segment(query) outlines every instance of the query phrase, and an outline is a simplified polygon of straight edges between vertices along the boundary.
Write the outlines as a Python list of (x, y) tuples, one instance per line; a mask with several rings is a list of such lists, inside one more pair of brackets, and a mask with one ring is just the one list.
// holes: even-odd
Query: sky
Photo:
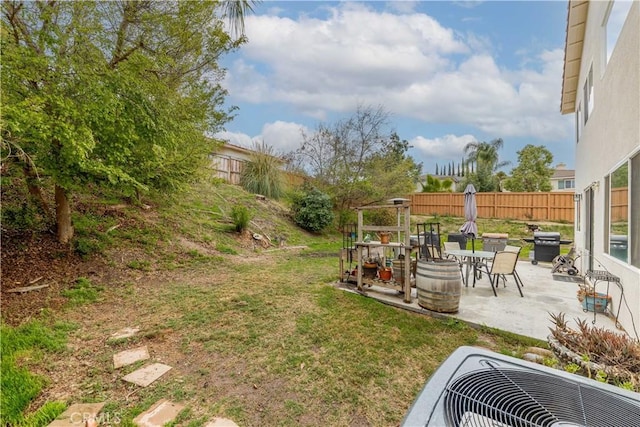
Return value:
[(512, 162), (502, 170), (508, 173), (517, 165), (517, 152), (527, 144), (544, 145), (554, 156), (553, 166), (561, 162), (573, 169), (575, 140), (574, 115), (561, 115), (560, 108), (567, 9), (567, 1), (283, 1), (264, 1), (254, 6), (254, 12), (245, 18), (245, 30), (248, 42), (237, 51), (222, 58), (221, 65), (227, 70), (223, 85), (228, 91), (227, 106), (237, 106), (236, 117), (216, 136), (249, 149), (254, 142), (265, 143), (281, 155), (299, 148), (303, 132), (312, 133), (320, 123), (331, 125), (354, 114), (358, 105), (381, 107), (389, 113), (389, 131), (394, 131), (411, 145), (408, 154), (423, 165), (423, 173), (434, 173), (437, 166), (460, 163), (467, 143), (502, 138), (504, 142), (499, 159)]

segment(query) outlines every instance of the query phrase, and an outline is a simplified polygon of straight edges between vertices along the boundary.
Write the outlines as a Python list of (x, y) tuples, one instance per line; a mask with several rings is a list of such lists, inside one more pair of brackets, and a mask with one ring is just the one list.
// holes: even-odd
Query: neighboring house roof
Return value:
[(576, 111), (576, 102), (578, 86), (578, 81), (582, 56), (584, 38), (588, 9), (588, 1), (571, 0), (568, 4), (568, 12), (566, 34), (561, 103), (560, 110), (562, 114), (572, 113)]
[(225, 141), (221, 148), (225, 148), (234, 151), (246, 154), (250, 154), (254, 152), (255, 151), (244, 147), (243, 147), (236, 145), (230, 143)]
[[(238, 153), (244, 155), (243, 157), (249, 156), (257, 151), (251, 149), (236, 145), (232, 144), (228, 142), (224, 141), (224, 144), (219, 147), (213, 154), (219, 154), (224, 151), (230, 151)], [(276, 156), (271, 156), (277, 159), (281, 164), (286, 162), (283, 158)]]
[(563, 169), (556, 169), (551, 177), (551, 179), (560, 179), (575, 178), (575, 170)]

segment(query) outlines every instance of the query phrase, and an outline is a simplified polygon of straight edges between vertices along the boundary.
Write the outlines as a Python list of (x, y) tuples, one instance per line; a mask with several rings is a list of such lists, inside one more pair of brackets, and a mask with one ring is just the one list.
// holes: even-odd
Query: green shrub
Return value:
[(250, 192), (263, 195), (270, 198), (277, 199), (281, 197), (284, 187), (280, 167), (281, 161), (275, 154), (272, 147), (262, 144), (256, 144), (256, 145), (249, 161), (244, 164), (240, 179), (240, 183), (243, 188)]
[(298, 194), (298, 196), (294, 198), (294, 202), (292, 207), (294, 222), (301, 227), (309, 231), (316, 232), (320, 231), (333, 222), (334, 216), (332, 209), (332, 203), (330, 197), (317, 189), (313, 188), (303, 193)]
[(247, 207), (243, 205), (234, 205), (231, 212), (231, 216), (235, 227), (236, 232), (241, 232), (247, 228), (251, 219), (251, 214)]
[(377, 209), (375, 210), (368, 210), (363, 212), (363, 218), (365, 223), (372, 225), (388, 226), (392, 226), (397, 225), (397, 218), (396, 213), (390, 210), (386, 209)]
[(357, 216), (356, 212), (352, 209), (342, 209), (337, 212), (337, 225), (339, 229), (343, 229), (346, 225), (353, 224), (357, 224)]

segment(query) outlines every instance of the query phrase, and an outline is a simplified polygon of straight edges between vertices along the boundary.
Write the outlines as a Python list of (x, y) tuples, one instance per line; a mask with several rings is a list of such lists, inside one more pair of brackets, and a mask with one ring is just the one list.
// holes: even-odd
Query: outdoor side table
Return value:
[[(593, 306), (594, 317), (592, 323), (595, 324), (596, 322), (596, 315), (597, 311), (595, 305), (595, 299), (597, 294), (596, 289), (598, 282), (605, 282), (605, 280), (607, 284), (606, 291), (606, 297), (609, 298), (609, 292), (610, 284), (614, 283), (618, 286), (621, 291), (620, 301), (616, 315), (615, 320), (616, 327), (620, 327), (618, 320), (619, 314), (624, 292), (621, 283), (620, 278), (604, 270), (587, 270), (586, 277), (593, 281), (594, 301), (594, 308)], [(589, 298), (587, 294), (584, 298)], [(605, 310), (606, 312), (606, 305)]]

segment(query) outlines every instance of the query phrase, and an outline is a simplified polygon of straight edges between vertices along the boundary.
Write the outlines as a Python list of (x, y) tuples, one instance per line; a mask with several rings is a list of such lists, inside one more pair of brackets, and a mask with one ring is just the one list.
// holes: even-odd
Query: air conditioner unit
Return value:
[(441, 427), (449, 426), (472, 427), (541, 426), (550, 427), (587, 426), (640, 427), (640, 394), (629, 391), (573, 374), (474, 347), (460, 347), (446, 359), (430, 378), (405, 417), (401, 426), (412, 427), (422, 426)]

